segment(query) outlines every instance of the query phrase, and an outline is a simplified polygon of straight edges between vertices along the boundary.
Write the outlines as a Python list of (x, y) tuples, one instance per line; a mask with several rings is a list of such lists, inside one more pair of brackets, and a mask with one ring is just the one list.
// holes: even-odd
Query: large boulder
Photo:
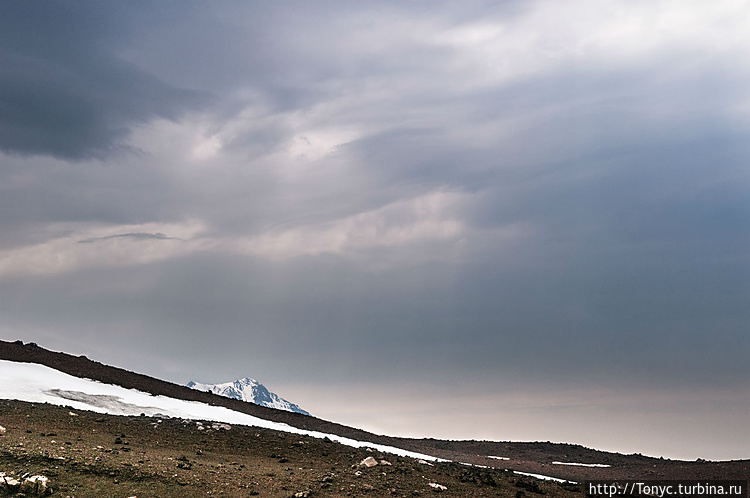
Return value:
[(19, 481), (19, 480), (0, 472), (0, 494), (14, 494), (19, 493), (28, 496), (41, 497), (46, 496), (52, 493), (49, 478), (40, 475), (28, 476)]
[(36, 475), (34, 476), (26, 477), (20, 485), (19, 492), (27, 495), (28, 496), (45, 496), (52, 493), (49, 483), (49, 478), (41, 475)]

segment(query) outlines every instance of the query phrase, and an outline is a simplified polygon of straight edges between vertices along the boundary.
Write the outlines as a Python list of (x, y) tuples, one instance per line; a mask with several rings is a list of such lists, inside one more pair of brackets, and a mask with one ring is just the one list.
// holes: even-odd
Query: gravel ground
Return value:
[[(55, 497), (177, 497), (210, 496), (244, 497), (249, 496), (290, 497), (295, 496), (414, 496), (440, 494), (447, 496), (505, 496), (517, 498), (539, 496), (581, 497), (580, 488), (521, 476), (499, 469), (486, 469), (451, 463), (425, 464), (413, 459), (348, 447), (334, 442), (254, 427), (232, 426), (228, 429), (206, 422), (106, 415), (51, 405), (2, 400), (0, 404), (0, 424), (7, 430), (0, 437), (0, 471), (19, 477), (25, 473), (45, 475), (50, 478)], [(357, 464), (370, 456), (380, 463), (368, 468)]]

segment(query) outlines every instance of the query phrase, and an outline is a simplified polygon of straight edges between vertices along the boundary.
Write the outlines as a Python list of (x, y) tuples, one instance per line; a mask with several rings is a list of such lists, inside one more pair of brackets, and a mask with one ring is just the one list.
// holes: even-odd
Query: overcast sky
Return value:
[(686, 458), (750, 458), (750, 154), (750, 4), (745, 0), (616, 0), (181, 2), (7, 1), (0, 3), (0, 337), (21, 339), (174, 381), (224, 382), (249, 375), (318, 416), (383, 433), (399, 435), (573, 442), (602, 449)]

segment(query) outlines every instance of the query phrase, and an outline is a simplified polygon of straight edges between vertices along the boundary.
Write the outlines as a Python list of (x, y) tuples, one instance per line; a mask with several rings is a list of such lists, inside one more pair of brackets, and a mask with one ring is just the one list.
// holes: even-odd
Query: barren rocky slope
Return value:
[[(448, 496), (477, 497), (492, 496), (523, 497), (544, 494), (551, 497), (580, 497), (579, 487), (537, 480), (497, 469), (484, 469), (452, 463), (429, 464), (412, 459), (342, 445), (331, 441), (260, 428), (171, 419), (104, 415), (52, 405), (0, 400), (0, 421), (6, 432), (0, 436), (0, 471), (19, 477), (26, 473), (43, 475), (50, 478), (55, 497), (187, 497), (210, 496), (242, 497), (253, 496), (281, 497), (350, 496), (417, 496), (439, 492)], [(369, 457), (378, 463), (371, 467), (359, 464)]]
[[(393, 446), (465, 463), (541, 474), (580, 482), (589, 479), (667, 479), (690, 478), (713, 479), (747, 479), (750, 475), (750, 460), (728, 462), (680, 461), (652, 458), (640, 455), (626, 455), (598, 451), (571, 444), (498, 442), (484, 441), (448, 441), (432, 439), (410, 439), (382, 436), (309, 416), (268, 408), (199, 391), (99, 363), (85, 358), (46, 350), (34, 344), (0, 341), (0, 359), (43, 364), (75, 376), (88, 378), (146, 392), (222, 406), (265, 419), (286, 423), (295, 427), (348, 437), (362, 441)], [(552, 462), (582, 462), (604, 464), (610, 467), (588, 467), (559, 465)], [(506, 459), (492, 459), (489, 455), (506, 457)]]

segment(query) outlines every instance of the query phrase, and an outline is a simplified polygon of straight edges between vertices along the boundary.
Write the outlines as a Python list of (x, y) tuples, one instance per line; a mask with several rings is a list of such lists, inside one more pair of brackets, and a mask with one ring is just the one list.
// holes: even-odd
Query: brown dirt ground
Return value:
[[(187, 497), (210, 496), (241, 497), (253, 496), (288, 497), (308, 491), (308, 496), (428, 496), (435, 493), (428, 483), (438, 483), (448, 488), (441, 495), (469, 497), (501, 496), (517, 498), (539, 496), (558, 497), (581, 497), (580, 488), (518, 476), (499, 469), (484, 469), (452, 463), (423, 464), (416, 460), (342, 445), (334, 442), (254, 427), (233, 426), (229, 429), (211, 429), (211, 422), (204, 422), (202, 431), (194, 421), (106, 415), (47, 404), (36, 404), (11, 400), (0, 400), (0, 424), (7, 430), (0, 438), (0, 471), (17, 476), (28, 473), (50, 477), (55, 497)], [(392, 463), (368, 468), (355, 467), (367, 456)]]

